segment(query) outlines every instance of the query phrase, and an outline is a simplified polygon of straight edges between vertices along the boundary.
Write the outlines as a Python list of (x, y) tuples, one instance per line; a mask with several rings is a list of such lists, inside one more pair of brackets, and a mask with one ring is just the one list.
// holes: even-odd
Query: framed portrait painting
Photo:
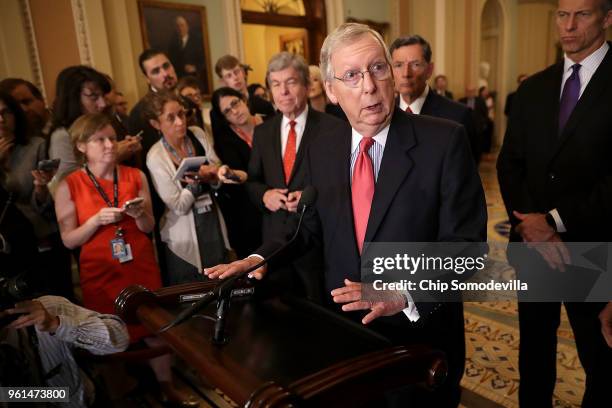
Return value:
[(213, 91), (212, 81), (206, 10), (204, 6), (197, 6), (146, 0), (139, 0), (138, 2), (144, 48), (152, 48), (165, 52), (172, 63), (179, 79), (189, 75), (196, 77), (200, 83), (203, 96), (208, 99)]

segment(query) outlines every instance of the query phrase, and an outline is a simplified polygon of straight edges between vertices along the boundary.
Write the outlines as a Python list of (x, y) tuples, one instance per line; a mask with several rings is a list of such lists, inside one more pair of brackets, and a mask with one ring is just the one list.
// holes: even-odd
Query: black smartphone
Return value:
[(225, 178), (226, 178), (232, 181), (239, 182), (241, 181), (240, 177), (231, 170), (228, 170), (225, 174)]
[(37, 170), (44, 171), (52, 171), (58, 169), (61, 160), (59, 159), (50, 159), (46, 160), (42, 160), (38, 162), (37, 166)]

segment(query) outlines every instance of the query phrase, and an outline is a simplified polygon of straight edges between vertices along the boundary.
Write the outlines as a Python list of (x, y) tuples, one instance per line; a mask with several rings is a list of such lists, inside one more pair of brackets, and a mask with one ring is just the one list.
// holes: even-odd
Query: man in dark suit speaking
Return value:
[[(327, 93), (333, 103), (338, 103), (347, 115), (351, 126), (326, 132), (324, 128), (311, 145), (305, 161), (308, 182), (318, 190), (318, 200), (307, 218), (299, 246), (319, 243), (324, 251), (326, 288), (332, 301), (342, 306), (342, 311), (360, 315), (362, 321), (398, 343), (425, 343), (446, 352), (449, 368), (449, 375), (444, 385), (436, 392), (417, 397), (417, 402), (409, 406), (402, 400), (397, 406), (457, 407), (460, 396), (459, 381), (462, 375), (465, 350), (461, 304), (412, 303), (409, 297), (396, 292), (390, 301), (372, 302), (361, 299), (360, 266), (364, 242), (480, 242), (486, 240), (486, 210), (483, 190), (471, 156), (469, 145), (463, 127), (454, 123), (424, 116), (409, 115), (395, 107), (393, 74), (390, 55), (379, 33), (362, 24), (348, 23), (340, 26), (325, 40), (321, 53), (321, 68)], [(209, 277), (227, 277), (259, 262), (255, 256), (231, 264), (218, 266), (205, 271)], [(259, 249), (258, 254), (266, 255), (279, 245), (267, 242)], [(265, 271), (260, 270), (252, 275), (260, 278)]]
[(417, 35), (405, 37), (398, 37), (389, 48), (392, 59), (392, 64), (395, 81), (395, 89), (398, 94), (397, 105), (403, 110), (409, 113), (427, 115), (454, 121), (464, 126), (469, 140), (475, 162), (479, 162), (482, 146), (474, 122), (473, 116), (468, 107), (441, 95), (430, 88), (427, 82), (431, 77), (434, 69), (431, 46), (425, 39)]
[[(564, 60), (526, 79), (516, 92), (503, 145), (497, 165), (500, 188), (512, 226), (510, 241), (533, 243), (553, 243), (549, 245), (534, 245), (541, 254), (533, 253), (528, 266), (525, 259), (514, 259), (510, 250), (508, 257), (519, 275), (524, 272), (549, 277), (551, 281), (564, 274), (555, 274), (554, 269), (565, 270), (569, 259), (564, 242), (610, 242), (612, 237), (612, 169), (609, 164), (612, 146), (612, 47), (605, 41), (606, 29), (612, 25), (612, 0), (560, 0), (556, 18), (561, 45), (565, 54)], [(556, 349), (561, 303), (521, 303), (518, 308), (520, 329), (519, 366), (520, 374), (519, 402), (522, 407), (550, 407), (556, 379)], [(612, 354), (601, 335), (598, 316), (605, 304), (564, 302), (575, 337), (579, 357), (587, 375), (582, 407), (599, 407), (609, 405), (612, 380)], [(533, 261), (541, 265), (533, 268)]]

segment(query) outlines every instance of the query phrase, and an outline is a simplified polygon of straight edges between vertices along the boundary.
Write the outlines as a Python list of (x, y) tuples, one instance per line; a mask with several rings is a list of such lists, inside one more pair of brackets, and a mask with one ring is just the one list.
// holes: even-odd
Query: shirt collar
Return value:
[[(303, 129), (305, 128), (306, 121), (308, 113), (308, 106), (306, 103), (305, 109), (294, 119), (296, 123), (296, 127), (299, 127)], [(283, 115), (282, 120), (281, 126), (283, 129), (289, 125), (291, 121), (292, 120)]]
[(581, 65), (581, 69), (585, 69), (591, 72), (595, 71), (605, 56), (608, 51), (609, 47), (607, 41), (603, 41), (605, 42), (596, 50), (588, 56), (581, 61), (577, 62), (572, 60), (564, 53), (564, 73), (569, 71), (573, 65), (577, 63)]
[(425, 101), (430, 90), (427, 84), (425, 88), (420, 96), (409, 105), (406, 102), (401, 95), (399, 96), (400, 102), (399, 108), (405, 111), (407, 106), (410, 106), (411, 111), (416, 114), (420, 114)]
[[(381, 145), (384, 152), (384, 147), (385, 147), (388, 134), (390, 128), (390, 124), (389, 124), (373, 137), (375, 141)], [(352, 130), (352, 137), (351, 154), (353, 154), (359, 147), (360, 142), (363, 136), (357, 132), (353, 127)]]

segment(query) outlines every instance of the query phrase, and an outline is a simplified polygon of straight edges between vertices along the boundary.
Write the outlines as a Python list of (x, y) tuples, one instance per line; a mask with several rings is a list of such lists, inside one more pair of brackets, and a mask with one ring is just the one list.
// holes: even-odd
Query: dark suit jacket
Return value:
[[(297, 153), (289, 184), (285, 182), (281, 151), (281, 142), (280, 137), (282, 118), (280, 114), (256, 127), (253, 140), (253, 147), (248, 169), (249, 180), (246, 184), (246, 188), (252, 203), (262, 212), (262, 240), (281, 241), (285, 238), (287, 231), (293, 232), (296, 228), (297, 214), (281, 210), (274, 212), (268, 211), (263, 202), (263, 196), (266, 191), (273, 188), (286, 188), (290, 191), (302, 190), (306, 186), (305, 179), (306, 175), (304, 161), (309, 146), (318, 136), (320, 132), (330, 129), (347, 127), (347, 123), (327, 114), (309, 108), (307, 117), (306, 124)], [(323, 298), (322, 286), (322, 263), (321, 254), (318, 248), (311, 248), (292, 259), (292, 266), (300, 277), (296, 285), (302, 285), (309, 298), (319, 301)], [(283, 272), (279, 271), (276, 275), (282, 280), (286, 278), (278, 275), (291, 273), (284, 267)], [(296, 289), (299, 293), (302, 288)]]
[[(237, 185), (225, 184), (218, 198), (227, 226), (230, 243), (240, 259), (249, 255), (261, 244), (261, 213), (257, 207), (251, 203), (244, 185)], [(223, 132), (217, 134), (214, 147), (216, 152), (222, 163), (227, 164), (230, 168), (247, 171), (251, 153), (251, 147), (230, 128), (226, 126)]]
[(448, 90), (443, 92), (445, 93), (442, 95), (439, 94), (437, 90), (434, 90), (432, 87), (432, 91), (436, 93), (437, 95), (442, 96), (451, 100), (454, 100), (454, 96), (453, 96), (452, 92), (448, 91)]
[(334, 117), (309, 108), (306, 125), (297, 153), (295, 162), (289, 184), (286, 184), (282, 160), (280, 135), (281, 129), (282, 115), (280, 114), (256, 127), (254, 134), (252, 151), (248, 169), (249, 180), (246, 185), (251, 201), (264, 213), (263, 226), (263, 240), (277, 239), (284, 237), (285, 225), (295, 219), (294, 214), (281, 210), (274, 213), (268, 211), (263, 203), (264, 193), (271, 188), (286, 188), (290, 191), (301, 190), (305, 187), (305, 168), (303, 164), (305, 156), (309, 146), (322, 130), (341, 127), (347, 124)]
[[(476, 127), (476, 131), (480, 134), (485, 131), (488, 125), (489, 120), (488, 113), (488, 109), (486, 103), (484, 99), (480, 97), (475, 97), (474, 100), (473, 116), (475, 125)], [(459, 102), (467, 106), (468, 104), (468, 97), (464, 97), (460, 99), (459, 98)]]
[[(586, 87), (562, 132), (558, 128), (563, 61), (532, 76), (522, 83), (515, 96), (508, 126), (497, 166), (501, 192), (513, 226), (518, 223), (512, 214), (513, 209), (523, 213), (536, 212), (544, 213), (556, 208), (567, 230), (561, 237), (565, 241), (609, 241), (612, 236), (612, 169), (610, 165), (610, 153), (612, 145), (612, 47)], [(513, 231), (511, 238), (514, 242), (520, 240), (520, 236)]]
[(155, 129), (142, 117), (143, 103), (143, 98), (132, 108), (129, 115), (128, 124), (129, 135), (136, 135), (138, 132), (143, 131), (142, 135), (142, 152), (141, 150), (142, 163), (146, 163), (146, 156), (150, 148), (159, 140), (160, 136), (159, 132)]
[[(418, 115), (409, 115), (396, 108), (393, 116), (377, 182), (365, 239), (369, 242), (430, 242), (461, 241), (479, 242), (486, 241), (486, 208), (482, 186), (471, 155), (463, 127), (449, 121)], [(360, 281), (360, 257), (355, 239), (351, 202), (350, 169), (351, 127), (342, 129), (330, 128), (312, 142), (305, 163), (308, 174), (307, 183), (317, 188), (318, 196), (314, 211), (305, 221), (304, 245), (320, 243), (324, 250), (326, 291), (343, 286), (343, 278)], [(258, 253), (267, 254), (279, 244), (265, 242)], [(418, 305), (424, 319), (435, 304)]]
[(190, 64), (195, 66), (198, 72), (204, 67), (205, 63), (204, 46), (201, 36), (190, 31), (188, 38), (184, 48), (180, 37), (176, 32), (172, 37), (168, 45), (168, 56), (174, 67), (179, 78), (188, 74), (185, 70), (185, 65)]
[(505, 103), (504, 110), (504, 114), (507, 116), (509, 116), (511, 111), (512, 111), (512, 105), (513, 99), (516, 94), (516, 91), (508, 94)]
[[(365, 242), (434, 242), (457, 241), (482, 242), (486, 240), (486, 224), (487, 216), (483, 189), (471, 155), (468, 141), (463, 127), (455, 123), (422, 115), (409, 115), (397, 108), (393, 114), (375, 190), (365, 238)], [(324, 258), (325, 295), (331, 304), (329, 291), (344, 285), (343, 280), (360, 281), (361, 260), (354, 234), (350, 177), (351, 127), (325, 129), (311, 144), (304, 165), (308, 174), (306, 183), (315, 187), (319, 193), (313, 211), (307, 212), (300, 240), (287, 254), (298, 253), (311, 245), (322, 247)], [(459, 382), (463, 372), (465, 353), (462, 303), (416, 303), (421, 319), (412, 324), (403, 313), (377, 319), (369, 326), (397, 344), (419, 343), (428, 344), (445, 352), (448, 360), (449, 374), (445, 385), (435, 397), (447, 402), (429, 404), (433, 406), (456, 406), (459, 402)], [(266, 241), (256, 253), (267, 255), (280, 244)], [(363, 312), (341, 313), (356, 320), (363, 317)]]
[[(481, 152), (481, 141), (480, 136), (476, 130), (473, 116), (469, 108), (464, 105), (442, 96), (438, 95), (431, 87), (429, 92), (421, 110), (420, 114), (436, 117), (453, 121), (462, 125), (465, 129), (470, 145), (473, 157), (476, 163), (479, 163)], [(399, 107), (399, 96), (396, 101)]]

